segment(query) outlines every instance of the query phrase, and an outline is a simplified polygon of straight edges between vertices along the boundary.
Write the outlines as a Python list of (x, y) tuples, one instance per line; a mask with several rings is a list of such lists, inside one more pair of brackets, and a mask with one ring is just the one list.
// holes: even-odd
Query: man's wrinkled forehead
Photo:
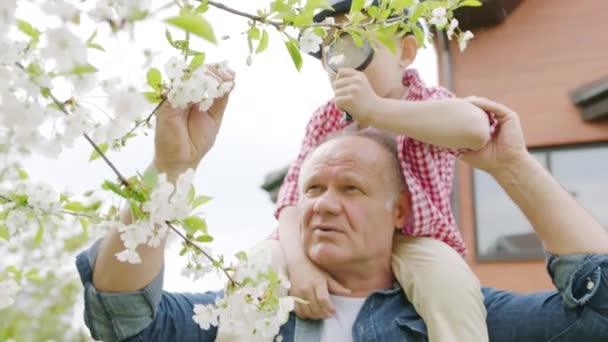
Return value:
[(320, 145), (311, 152), (303, 162), (301, 167), (300, 178), (305, 177), (314, 170), (325, 167), (346, 167), (354, 169), (364, 169), (372, 167), (378, 164), (381, 160), (380, 154), (382, 153), (382, 148), (374, 141), (365, 137), (355, 136), (344, 136), (328, 140)]

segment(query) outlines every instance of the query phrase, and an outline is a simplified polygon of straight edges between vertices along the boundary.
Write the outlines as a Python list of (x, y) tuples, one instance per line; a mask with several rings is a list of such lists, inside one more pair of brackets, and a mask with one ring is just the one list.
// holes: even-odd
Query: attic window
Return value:
[(600, 79), (584, 85), (570, 92), (570, 97), (572, 101), (581, 111), (582, 116), (585, 121), (590, 121), (608, 117), (608, 76), (607, 76)]

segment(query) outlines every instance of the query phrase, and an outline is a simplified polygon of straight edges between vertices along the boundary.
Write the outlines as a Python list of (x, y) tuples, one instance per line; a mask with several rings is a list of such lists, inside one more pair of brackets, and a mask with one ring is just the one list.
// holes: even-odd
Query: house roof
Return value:
[(460, 28), (464, 30), (472, 30), (485, 27), (492, 27), (498, 25), (504, 21), (523, 0), (479, 0), (484, 4), (479, 7), (464, 7), (460, 8), (454, 12), (455, 17), (458, 19)]

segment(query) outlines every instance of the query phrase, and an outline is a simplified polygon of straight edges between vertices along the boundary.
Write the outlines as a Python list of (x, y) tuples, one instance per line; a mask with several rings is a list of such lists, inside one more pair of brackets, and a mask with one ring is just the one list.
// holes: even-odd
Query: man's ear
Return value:
[(403, 191), (397, 196), (393, 216), (394, 224), (397, 230), (403, 227), (407, 223), (411, 216), (411, 204), (410, 195), (408, 191)]
[(400, 65), (402, 68), (406, 68), (412, 64), (416, 58), (419, 46), (415, 36), (411, 34), (408, 34), (401, 38), (399, 46), (398, 46), (400, 54)]

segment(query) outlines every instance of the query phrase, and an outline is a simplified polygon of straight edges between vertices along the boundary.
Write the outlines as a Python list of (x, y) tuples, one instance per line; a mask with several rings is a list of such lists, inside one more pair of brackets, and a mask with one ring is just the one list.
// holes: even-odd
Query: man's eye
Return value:
[(361, 193), (362, 193), (362, 191), (359, 187), (350, 185), (344, 187), (344, 190), (350, 193), (356, 192)]
[(321, 187), (318, 185), (311, 185), (306, 188), (306, 193), (318, 193), (320, 191)]

